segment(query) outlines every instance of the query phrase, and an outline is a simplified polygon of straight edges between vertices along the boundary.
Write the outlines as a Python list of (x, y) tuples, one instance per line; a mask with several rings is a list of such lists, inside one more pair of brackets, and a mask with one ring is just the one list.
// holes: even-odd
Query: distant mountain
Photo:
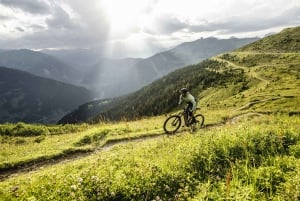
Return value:
[(100, 98), (116, 97), (122, 95), (132, 92), (162, 77), (170, 72), (188, 65), (200, 62), (212, 56), (225, 52), (230, 51), (259, 39), (260, 38), (247, 38), (241, 39), (235, 38), (227, 39), (207, 38), (203, 38), (192, 42), (183, 43), (170, 50), (159, 53), (145, 59), (134, 59), (112, 60), (103, 60), (93, 67), (83, 80), (84, 85), (89, 89), (96, 90)]
[(93, 66), (101, 60), (104, 56), (100, 50), (94, 49), (68, 49), (52, 50), (48, 50), (46, 49), (41, 51), (41, 52), (52, 56), (56, 58), (80, 72), (84, 74), (85, 73), (90, 71)]
[(74, 109), (79, 105), (91, 100), (92, 100), (92, 96), (91, 92), (83, 88), (45, 78), (39, 77), (23, 71), (2, 67), (0, 67), (0, 123), (9, 122), (18, 122), (18, 121), (34, 123), (54, 123), (64, 115)]
[(133, 88), (135, 87), (131, 85), (131, 80), (127, 79), (131, 77), (132, 69), (133, 66), (142, 59), (126, 58), (124, 59), (102, 59), (100, 62), (93, 66), (89, 72), (85, 74), (85, 78), (82, 80), (81, 84), (86, 87), (95, 92), (97, 97), (106, 97), (106, 98), (119, 96), (125, 94)]
[(53, 57), (43, 53), (26, 49), (19, 50), (14, 50), (0, 51), (0, 66), (4, 66), (10, 68), (16, 69), (28, 72), (32, 74), (47, 78), (53, 79), (64, 82), (74, 84), (79, 84), (81, 79), (81, 74), (76, 69), (72, 68), (66, 64)]
[(168, 73), (175, 70), (183, 67), (187, 65), (194, 64), (198, 63), (206, 59), (219, 54), (233, 50), (242, 46), (258, 40), (260, 38), (246, 38), (240, 39), (236, 38), (224, 39), (219, 39), (211, 37), (212, 38), (204, 38), (191, 42), (183, 43), (168, 51), (163, 52), (155, 55), (140, 62), (135, 65), (133, 70), (134, 74), (133, 80), (135, 81), (137, 86), (142, 86), (146, 85)]
[(89, 102), (82, 105), (72, 112), (62, 118), (58, 123), (98, 122), (104, 120), (138, 119), (147, 116), (159, 115), (171, 112), (178, 107), (178, 90), (182, 87), (188, 87), (199, 101), (199, 106), (204, 106), (210, 109), (219, 108), (230, 109), (234, 111), (238, 110), (255, 112), (286, 112), (289, 114), (296, 114), (300, 112), (300, 93), (299, 89), (300, 81), (300, 73), (299, 69), (300, 61), (300, 55), (298, 47), (296, 43), (300, 37), (300, 27), (295, 28), (286, 29), (281, 32), (245, 46), (237, 50), (218, 55), (195, 65), (191, 65), (177, 70), (165, 76), (133, 93), (118, 98)]

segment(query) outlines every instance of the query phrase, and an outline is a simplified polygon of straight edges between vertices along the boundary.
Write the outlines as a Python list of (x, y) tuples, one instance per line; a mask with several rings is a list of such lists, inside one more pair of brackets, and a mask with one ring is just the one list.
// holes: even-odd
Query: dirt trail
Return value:
[[(52, 165), (66, 163), (88, 156), (92, 154), (99, 154), (99, 152), (110, 150), (112, 148), (117, 145), (124, 144), (132, 142), (139, 142), (147, 140), (165, 137), (170, 135), (163, 133), (156, 134), (145, 136), (141, 136), (133, 138), (127, 138), (116, 140), (108, 141), (103, 145), (93, 150), (77, 150), (72, 152), (61, 154), (50, 159), (38, 159), (34, 161), (29, 162), (25, 164), (0, 170), (0, 182), (5, 180), (11, 177), (17, 176), (20, 174), (29, 173), (27, 172), (37, 171), (45, 168)], [(223, 122), (212, 124), (208, 124), (204, 125), (203, 129), (208, 129), (216, 127), (222, 126), (229, 123), (236, 123), (241, 116), (252, 115), (262, 115), (259, 113), (246, 113), (244, 114), (240, 114), (227, 119)], [(178, 130), (175, 135), (179, 135), (187, 131), (182, 130)]]
[(146, 136), (142, 136), (133, 138), (125, 138), (117, 140), (110, 140), (100, 147), (98, 147), (92, 150), (75, 150), (71, 152), (65, 153), (60, 154), (49, 159), (42, 158), (31, 161), (25, 164), (20, 165), (0, 170), (0, 182), (14, 176), (18, 176), (20, 174), (27, 173), (32, 171), (36, 171), (47, 167), (52, 165), (65, 163), (82, 158), (88, 156), (92, 154), (97, 154), (102, 151), (106, 151), (110, 149), (116, 145), (125, 144), (130, 142), (134, 142), (143, 141), (148, 139), (152, 139), (159, 138), (165, 136), (167, 136), (167, 134), (163, 133), (159, 134), (155, 134)]
[(248, 73), (253, 77), (259, 80), (264, 84), (262, 85), (267, 85), (270, 81), (266, 79), (261, 76), (251, 68), (243, 66), (237, 65), (237, 64), (227, 60), (217, 57), (215, 57), (211, 58), (217, 61), (226, 63), (234, 68), (239, 69), (247, 70), (251, 71)]

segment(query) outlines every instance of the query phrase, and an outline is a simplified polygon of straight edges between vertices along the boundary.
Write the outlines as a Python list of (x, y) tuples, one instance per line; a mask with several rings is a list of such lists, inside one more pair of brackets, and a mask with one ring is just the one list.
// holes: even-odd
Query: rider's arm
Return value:
[(196, 99), (195, 101), (194, 95), (193, 97), (190, 93), (187, 98), (188, 98), (189, 102), (191, 102), (193, 106), (191, 110), (191, 111), (195, 111), (197, 106)]
[(180, 95), (178, 104), (181, 105), (182, 101), (182, 95)]
[(192, 101), (193, 106), (192, 111), (194, 112), (195, 111), (197, 107), (197, 104), (194, 97), (193, 99), (193, 103)]

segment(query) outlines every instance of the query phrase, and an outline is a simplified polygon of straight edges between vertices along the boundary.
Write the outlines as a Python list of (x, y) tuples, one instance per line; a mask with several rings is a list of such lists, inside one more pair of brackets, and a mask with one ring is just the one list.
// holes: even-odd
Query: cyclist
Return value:
[[(181, 105), (184, 101), (187, 105), (185, 109), (185, 118), (186, 122), (188, 122), (188, 124), (193, 123), (194, 119), (195, 121), (194, 117), (193, 113), (194, 113), (197, 107), (197, 103), (195, 97), (189, 92), (187, 88), (182, 88), (180, 91), (179, 103), (177, 104)], [(186, 120), (191, 119), (191, 121), (188, 121)], [(189, 118), (190, 117), (192, 118)]]

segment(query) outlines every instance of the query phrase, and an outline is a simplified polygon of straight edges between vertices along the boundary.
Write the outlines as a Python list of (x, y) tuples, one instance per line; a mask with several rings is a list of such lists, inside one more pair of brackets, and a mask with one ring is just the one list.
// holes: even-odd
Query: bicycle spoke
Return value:
[(169, 116), (171, 117), (167, 118), (164, 124), (164, 129), (166, 133), (175, 133), (179, 128), (181, 124), (181, 121), (180, 116), (175, 115), (173, 116)]

